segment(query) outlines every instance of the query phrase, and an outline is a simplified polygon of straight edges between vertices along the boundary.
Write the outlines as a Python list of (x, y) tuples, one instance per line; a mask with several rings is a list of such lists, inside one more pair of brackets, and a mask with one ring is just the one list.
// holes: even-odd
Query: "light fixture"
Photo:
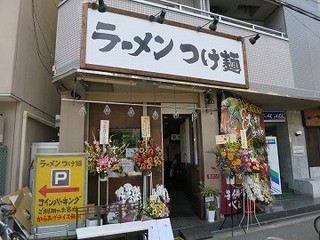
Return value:
[[(106, 104), (104, 110), (103, 111), (106, 116), (108, 116), (111, 112), (111, 110), (108, 104)], [(106, 90), (106, 93), (108, 93), (108, 90)], [(107, 98), (106, 99), (107, 101)]]
[[(166, 12), (163, 8), (161, 11), (154, 15), (150, 15), (148, 18), (150, 22), (155, 21), (161, 24), (163, 23), (165, 19)], [(158, 15), (160, 16), (157, 16)]]
[(260, 37), (260, 36), (258, 33), (253, 37), (249, 38), (249, 41), (253, 46), (256, 42)]
[(218, 22), (219, 22), (219, 18), (218, 17), (214, 17), (213, 20), (208, 21), (207, 23), (201, 26), (198, 26), (196, 29), (198, 32), (204, 27), (210, 23), (212, 24), (209, 25), (209, 29), (213, 31), (216, 31)]
[[(128, 114), (129, 117), (133, 117), (135, 114), (135, 112), (132, 106), (130, 106), (130, 107), (127, 114)], [(131, 104), (132, 102), (132, 81), (130, 81), (130, 90)]]
[(82, 117), (84, 117), (85, 116), (87, 112), (84, 104), (82, 104), (79, 111), (79, 115)]
[(102, 13), (102, 12), (106, 12), (107, 7), (105, 3), (104, 4), (104, 0), (99, 0), (98, 11)]
[(245, 37), (239, 36), (237, 37), (237, 41), (240, 41), (245, 38), (250, 37), (249, 40), (249, 41), (253, 46), (260, 37), (260, 35), (258, 32), (257, 34), (246, 36)]
[(111, 110), (108, 104), (106, 104), (104, 110), (105, 111), (103, 111), (106, 116), (110, 115), (111, 111)]
[(192, 87), (193, 91), (193, 96), (194, 108), (192, 112), (192, 121), (194, 121), (198, 118), (198, 114), (196, 109), (196, 105), (194, 97), (195, 92), (194, 94), (194, 87)]
[[(155, 109), (152, 115), (153, 120), (157, 120), (159, 117), (159, 115), (157, 111)], [(152, 83), (154, 84), (154, 100), (156, 104), (156, 83)]]
[(173, 88), (174, 92), (174, 105), (175, 103), (173, 116), (174, 119), (178, 119), (180, 116), (177, 110), (176, 103), (175, 88), (175, 84), (174, 86), (174, 90)]

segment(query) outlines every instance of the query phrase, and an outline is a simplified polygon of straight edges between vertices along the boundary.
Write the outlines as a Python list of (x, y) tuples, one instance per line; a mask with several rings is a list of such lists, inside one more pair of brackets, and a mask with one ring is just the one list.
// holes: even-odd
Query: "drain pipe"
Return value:
[(23, 174), (25, 166), (25, 156), (26, 144), (26, 140), (27, 128), (28, 118), (30, 118), (43, 124), (47, 125), (47, 126), (55, 128), (55, 124), (45, 119), (26, 111), (23, 112), (22, 132), (21, 138), (20, 157), (20, 163), (19, 174), (18, 189), (21, 189), (23, 184)]

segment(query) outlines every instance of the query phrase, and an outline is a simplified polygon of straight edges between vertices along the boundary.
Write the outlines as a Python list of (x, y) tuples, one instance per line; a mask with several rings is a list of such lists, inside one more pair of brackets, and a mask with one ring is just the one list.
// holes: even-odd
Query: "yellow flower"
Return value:
[(227, 157), (229, 161), (230, 159), (230, 161), (234, 159), (234, 155), (230, 153), (229, 152)]
[(236, 165), (240, 166), (241, 165), (241, 161), (238, 157), (235, 161), (236, 161)]
[(226, 152), (222, 151), (224, 152), (221, 152), (221, 155), (222, 157), (226, 156)]
[(144, 153), (144, 148), (139, 148), (139, 153)]

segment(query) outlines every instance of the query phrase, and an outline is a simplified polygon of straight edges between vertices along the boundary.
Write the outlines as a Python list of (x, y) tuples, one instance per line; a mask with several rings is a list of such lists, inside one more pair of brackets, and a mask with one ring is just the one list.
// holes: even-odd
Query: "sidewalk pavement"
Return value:
[[(176, 237), (180, 237), (183, 239), (189, 240), (214, 239), (213, 237), (220, 233), (228, 231), (232, 234), (235, 229), (239, 229), (239, 224), (242, 218), (242, 214), (235, 215), (227, 217), (223, 220), (218, 220), (212, 223), (209, 223), (205, 220), (200, 220), (192, 211), (186, 211), (176, 215), (178, 216), (170, 218), (175, 238)], [(257, 224), (257, 220), (261, 223), (293, 217), (301, 214), (313, 212), (320, 210), (320, 198), (315, 199), (309, 196), (293, 193), (288, 193), (276, 197), (273, 205), (265, 209), (265, 211), (257, 211), (256, 215), (257, 219), (253, 216), (248, 219), (246, 215), (241, 225), (244, 232), (249, 227)], [(248, 226), (247, 224), (247, 220), (250, 220)]]

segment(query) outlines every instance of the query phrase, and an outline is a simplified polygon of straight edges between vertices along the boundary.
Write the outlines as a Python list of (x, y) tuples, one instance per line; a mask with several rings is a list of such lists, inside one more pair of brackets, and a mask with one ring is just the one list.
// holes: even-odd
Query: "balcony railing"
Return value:
[(285, 33), (271, 29), (261, 26), (253, 24), (247, 22), (217, 14), (207, 11), (199, 9), (178, 3), (173, 2), (166, 0), (156, 0), (152, 2), (144, 0), (130, 0), (139, 3), (162, 8), (166, 8), (168, 10), (202, 18), (205, 20), (211, 20), (214, 16), (219, 17), (219, 22), (228, 25), (233, 26), (244, 29), (249, 30), (267, 35), (285, 40), (289, 40), (288, 39)]

